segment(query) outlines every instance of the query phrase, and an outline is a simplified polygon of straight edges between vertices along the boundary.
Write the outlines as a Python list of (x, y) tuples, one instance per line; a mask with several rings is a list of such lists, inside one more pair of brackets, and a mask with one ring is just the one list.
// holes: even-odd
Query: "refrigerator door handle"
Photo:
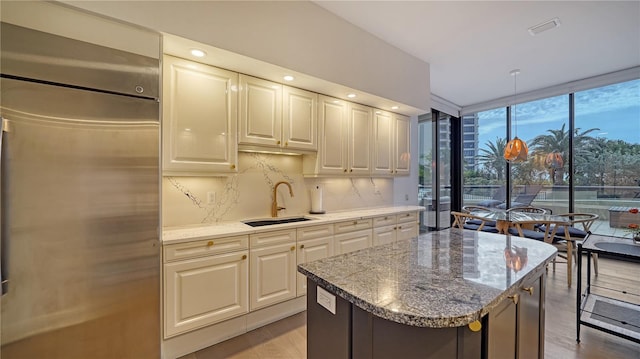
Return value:
[[(2, 200), (2, 182), (1, 169), (0, 172), (0, 266), (1, 288), (1, 295), (5, 295), (8, 291), (8, 286), (9, 282), (8, 275), (8, 265), (6, 256), (7, 250), (6, 252), (4, 229), (2, 222), (2, 218), (4, 217), (4, 208)], [(0, 116), (1, 125), (0, 132), (0, 170), (3, 165), (3, 155), (2, 151), (3, 147), (3, 141), (5, 132), (8, 132), (9, 120)]]

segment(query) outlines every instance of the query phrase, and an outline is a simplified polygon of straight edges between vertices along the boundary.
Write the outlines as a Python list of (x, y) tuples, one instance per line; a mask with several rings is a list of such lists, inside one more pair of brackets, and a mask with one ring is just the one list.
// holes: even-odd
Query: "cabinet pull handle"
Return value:
[(529, 295), (533, 295), (534, 291), (534, 288), (532, 287), (526, 287), (524, 288), (520, 288), (524, 291), (529, 293)]
[(510, 296), (507, 298), (511, 299), (512, 302), (516, 305), (518, 304), (519, 300), (519, 295), (517, 294), (515, 294)]
[(241, 259), (244, 260), (248, 259), (247, 258), (247, 255), (243, 255)]
[(303, 243), (301, 246), (300, 244), (300, 249), (305, 249), (303, 248), (305, 247)]
[(210, 247), (214, 245), (214, 241), (208, 241), (207, 244), (208, 247)]
[(295, 246), (291, 246), (290, 250), (293, 251), (295, 250)]
[(230, 165), (231, 170), (232, 169), (235, 169), (236, 168), (235, 164), (234, 164)]

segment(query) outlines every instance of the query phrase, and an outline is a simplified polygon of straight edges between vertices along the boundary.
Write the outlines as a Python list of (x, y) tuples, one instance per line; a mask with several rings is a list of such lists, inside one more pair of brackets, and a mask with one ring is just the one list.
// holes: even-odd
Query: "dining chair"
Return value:
[(540, 207), (530, 206), (516, 206), (518, 207), (513, 207), (506, 210), (508, 212), (520, 212), (531, 213), (548, 214), (552, 214), (552, 210), (550, 209)]
[(498, 231), (495, 227), (486, 225), (489, 221), (481, 217), (475, 216), (467, 212), (452, 211), (449, 213), (454, 216), (454, 220), (451, 227), (457, 227), (457, 228), (488, 232), (493, 233), (498, 233)]
[[(496, 221), (491, 220), (484, 218), (473, 218), (467, 220), (466, 224), (469, 225), (480, 226), (481, 224), (483, 225), (482, 230), (488, 232), (494, 233), (498, 233)], [(491, 211), (491, 209), (487, 207), (475, 205), (467, 205), (462, 207), (462, 211), (465, 212), (470, 213), (474, 211)]]
[[(566, 252), (566, 255), (559, 254), (557, 255), (566, 260), (568, 268), (568, 285), (571, 286), (571, 280), (572, 262), (577, 260), (577, 244), (587, 239), (591, 234), (590, 227), (600, 217), (596, 214), (586, 213), (565, 213), (558, 216), (567, 217), (570, 225), (552, 224), (540, 227), (541, 230), (545, 230), (553, 234), (552, 244), (560, 251)], [(594, 264), (594, 273), (598, 276), (598, 264), (597, 255), (593, 252), (592, 257)], [(552, 267), (555, 271), (555, 260)]]

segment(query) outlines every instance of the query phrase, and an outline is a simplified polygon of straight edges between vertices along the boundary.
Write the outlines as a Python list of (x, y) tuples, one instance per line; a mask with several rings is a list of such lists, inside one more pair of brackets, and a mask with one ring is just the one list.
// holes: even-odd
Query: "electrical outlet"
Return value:
[(216, 197), (216, 193), (212, 191), (208, 191), (210, 192), (207, 192), (207, 205), (214, 205), (215, 203)]

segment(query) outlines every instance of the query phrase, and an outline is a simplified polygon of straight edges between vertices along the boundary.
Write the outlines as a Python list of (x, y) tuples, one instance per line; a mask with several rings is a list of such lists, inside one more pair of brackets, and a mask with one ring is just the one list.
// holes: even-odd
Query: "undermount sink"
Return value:
[(312, 220), (311, 218), (301, 217), (293, 217), (289, 218), (280, 218), (266, 219), (246, 221), (242, 222), (250, 226), (255, 227), (271, 225), (288, 223), (299, 222), (305, 221)]

